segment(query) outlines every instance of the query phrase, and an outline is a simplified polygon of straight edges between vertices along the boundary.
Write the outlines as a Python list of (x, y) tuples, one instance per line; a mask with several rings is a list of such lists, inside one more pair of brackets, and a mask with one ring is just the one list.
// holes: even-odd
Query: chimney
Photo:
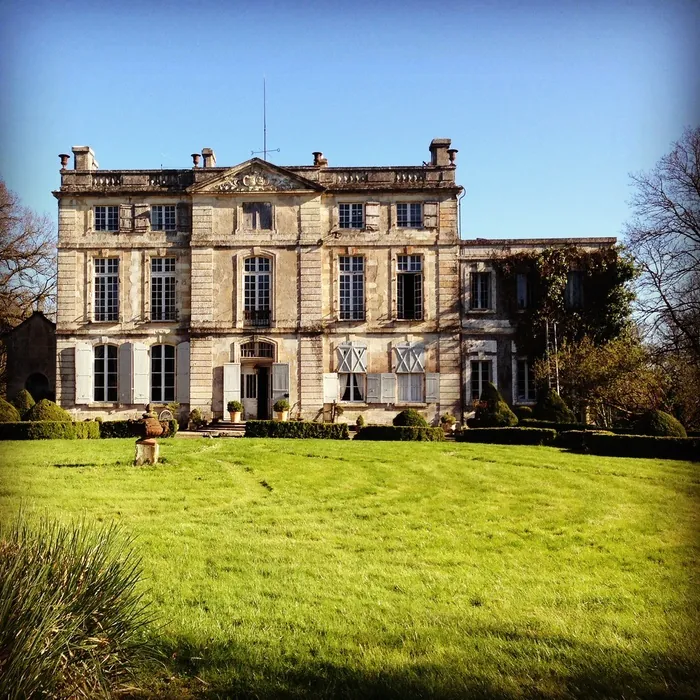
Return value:
[(328, 165), (328, 160), (324, 157), (322, 152), (313, 152), (312, 154), (314, 157), (313, 165), (316, 167), (324, 167)]
[(450, 165), (450, 159), (448, 153), (451, 143), (451, 139), (443, 138), (436, 138), (431, 141), (429, 149), (431, 153), (431, 166), (446, 166)]
[(75, 146), (71, 149), (74, 155), (74, 170), (95, 170), (99, 168), (99, 166), (95, 158), (95, 155), (90, 146)]
[(211, 148), (202, 148), (203, 168), (211, 168), (215, 167), (216, 163), (216, 158), (214, 152)]

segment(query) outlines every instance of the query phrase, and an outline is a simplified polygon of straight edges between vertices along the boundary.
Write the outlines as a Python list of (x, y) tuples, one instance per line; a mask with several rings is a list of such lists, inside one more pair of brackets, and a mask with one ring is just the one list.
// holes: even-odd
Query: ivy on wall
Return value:
[[(494, 256), (493, 261), (500, 283), (500, 298), (504, 300), (509, 317), (516, 330), (515, 339), (519, 352), (533, 360), (543, 356), (546, 350), (546, 321), (557, 324), (557, 339), (560, 344), (563, 340), (578, 341), (586, 335), (598, 345), (618, 337), (629, 323), (633, 294), (627, 285), (635, 276), (635, 268), (631, 260), (617, 246), (589, 251), (572, 246), (564, 248), (548, 248), (540, 251)], [(581, 271), (583, 280), (583, 305), (579, 308), (567, 308), (565, 296), (569, 271)], [(518, 309), (517, 280), (519, 274), (527, 275), (528, 303), (525, 309)]]

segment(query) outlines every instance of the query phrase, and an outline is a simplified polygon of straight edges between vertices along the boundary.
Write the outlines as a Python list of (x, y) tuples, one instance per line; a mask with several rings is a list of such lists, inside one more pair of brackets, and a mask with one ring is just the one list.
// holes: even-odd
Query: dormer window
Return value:
[(272, 207), (271, 203), (265, 202), (248, 202), (242, 204), (243, 224), (243, 228), (253, 230), (272, 230)]

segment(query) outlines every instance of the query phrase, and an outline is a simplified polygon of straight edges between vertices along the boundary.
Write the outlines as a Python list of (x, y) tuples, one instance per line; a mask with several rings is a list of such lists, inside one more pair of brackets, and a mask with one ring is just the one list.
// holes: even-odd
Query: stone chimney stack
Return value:
[(216, 163), (216, 158), (214, 152), (211, 148), (202, 148), (203, 168), (211, 168), (215, 167)]
[(431, 153), (431, 165), (436, 166), (447, 166), (451, 165), (448, 150), (451, 144), (451, 139), (443, 138), (436, 138), (432, 140), (429, 148)]
[(74, 155), (74, 170), (95, 170), (100, 167), (95, 158), (95, 155), (90, 146), (75, 146), (71, 149)]

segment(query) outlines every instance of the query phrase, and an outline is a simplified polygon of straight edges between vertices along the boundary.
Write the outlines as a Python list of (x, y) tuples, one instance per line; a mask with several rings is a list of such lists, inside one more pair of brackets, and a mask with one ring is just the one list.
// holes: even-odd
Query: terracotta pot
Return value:
[(239, 411), (231, 411), (233, 412), (229, 412), (231, 422), (236, 423), (240, 423), (241, 421), (241, 412)]
[(290, 411), (287, 410), (283, 411), (276, 411), (274, 412), (275, 416), (275, 420), (280, 421), (287, 421), (288, 419), (289, 412)]

